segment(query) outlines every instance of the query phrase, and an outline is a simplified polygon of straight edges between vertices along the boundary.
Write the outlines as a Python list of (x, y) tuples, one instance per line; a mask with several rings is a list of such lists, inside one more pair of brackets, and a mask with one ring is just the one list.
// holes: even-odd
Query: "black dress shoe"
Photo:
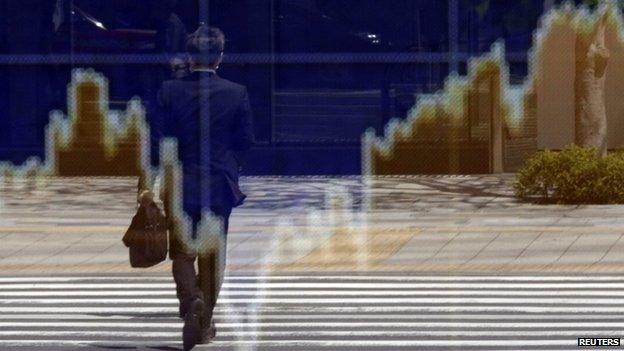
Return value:
[(209, 325), (210, 326), (203, 328), (200, 342), (197, 343), (199, 344), (206, 344), (213, 340), (216, 336), (216, 327), (213, 320), (211, 320)]
[(183, 337), (183, 345), (185, 351), (191, 350), (201, 339), (201, 318), (204, 313), (205, 303), (200, 299), (196, 299), (191, 302), (189, 309), (186, 314), (184, 318)]

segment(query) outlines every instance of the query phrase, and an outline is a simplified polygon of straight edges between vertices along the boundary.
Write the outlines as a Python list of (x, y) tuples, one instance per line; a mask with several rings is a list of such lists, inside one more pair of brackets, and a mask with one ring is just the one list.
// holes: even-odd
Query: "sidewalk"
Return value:
[[(228, 269), (237, 272), (259, 271), (265, 274), (296, 272), (366, 272), (523, 274), (528, 273), (624, 273), (624, 206), (568, 206), (519, 203), (513, 198), (510, 186), (512, 175), (492, 176), (380, 177), (366, 181), (359, 177), (328, 178), (318, 177), (243, 178), (243, 187), (249, 197), (247, 203), (233, 212), (228, 240)], [(0, 275), (32, 274), (149, 273), (170, 271), (170, 262), (145, 270), (131, 269), (121, 239), (133, 214), (136, 186), (135, 178), (67, 178), (47, 180), (38, 184), (0, 183)]]

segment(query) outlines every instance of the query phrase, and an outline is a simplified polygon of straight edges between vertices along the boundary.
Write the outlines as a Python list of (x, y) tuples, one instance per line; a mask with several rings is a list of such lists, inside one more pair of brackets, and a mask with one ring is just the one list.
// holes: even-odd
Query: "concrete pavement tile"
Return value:
[(280, 242), (275, 239), (265, 240), (259, 241), (255, 240), (251, 241), (251, 239), (241, 243), (236, 246), (236, 250), (248, 251), (261, 250), (265, 251), (270, 250), (279, 246)]
[(453, 239), (459, 233), (428, 233), (416, 234), (404, 245), (395, 253), (382, 263), (386, 264), (404, 264), (407, 262), (415, 263), (424, 261), (432, 257)]
[[(44, 265), (46, 264), (55, 265), (77, 265), (86, 262), (94, 257), (94, 253), (81, 253), (83, 254), (75, 253), (71, 254), (61, 255), (56, 255), (48, 257), (36, 263)], [(127, 260), (127, 256), (123, 256), (126, 258)], [(117, 260), (114, 261), (117, 262)]]
[(229, 251), (243, 243), (251, 237), (254, 235), (252, 234), (239, 234), (233, 235), (229, 232), (227, 239), (227, 247), (228, 251)]
[[(299, 261), (291, 258), (292, 257), (287, 257), (279, 255), (266, 255), (255, 261), (243, 260), (246, 264), (253, 263), (269, 265), (280, 264), (291, 264), (296, 262)], [(239, 261), (235, 260), (234, 259), (233, 263), (240, 263)]]
[(17, 265), (26, 265), (35, 264), (43, 261), (51, 256), (51, 254), (46, 252), (29, 252), (31, 253), (17, 255), (7, 258), (0, 260), (0, 267), (4, 266)]
[(270, 253), (270, 250), (266, 249), (251, 249), (239, 247), (237, 247), (230, 251), (228, 251), (228, 255), (248, 256), (261, 257)]
[(601, 259), (599, 263), (604, 264), (624, 264), (624, 235), (621, 235), (618, 239), (612, 246), (608, 251), (605, 256)]
[(600, 226), (610, 226), (624, 228), (624, 218), (613, 218), (596, 217), (592, 218), (586, 218), (585, 220), (587, 224), (587, 225)]
[(115, 243), (107, 247), (103, 247), (101, 252), (94, 254), (91, 258), (84, 262), (86, 264), (96, 264), (106, 262), (113, 262), (128, 261), (128, 250), (120, 241), (119, 243)]
[(511, 215), (513, 216), (499, 217), (473, 218), (468, 221), (468, 225), (477, 226), (547, 226), (554, 225), (560, 218), (553, 216), (538, 217), (532, 216), (520, 217), (516, 215)]
[(610, 249), (623, 234), (611, 233), (583, 233), (580, 237), (557, 262), (557, 264), (592, 263), (592, 264), (599, 261), (606, 256)]
[(543, 233), (525, 249), (517, 259), (509, 264), (550, 264), (558, 260), (575, 241), (580, 235), (562, 232), (556, 233)]
[(247, 232), (235, 233), (229, 232), (227, 236), (228, 242), (240, 242), (248, 240), (250, 238), (254, 237), (258, 235), (263, 235), (259, 233), (251, 233)]
[(124, 253), (126, 254), (115, 256), (110, 255), (104, 256), (99, 255), (88, 258), (84, 261), (81, 262), (81, 264), (98, 265), (104, 265), (128, 263), (129, 260), (128, 253)]
[(576, 226), (583, 227), (597, 225), (601, 225), (603, 224), (596, 223), (592, 223), (592, 220), (588, 218), (561, 217), (557, 222), (556, 225), (561, 226)]
[(467, 263), (472, 264), (485, 264), (506, 263), (510, 261), (515, 260), (522, 251), (535, 240), (539, 233), (535, 232), (505, 232), (507, 233), (502, 233), (495, 239), (476, 256)]
[(465, 263), (477, 255), (491, 243), (498, 235), (496, 232), (488, 233), (477, 233), (460, 233), (456, 236), (437, 253), (426, 261), (426, 263), (437, 263), (460, 264)]
[[(83, 241), (67, 247), (64, 250), (60, 251), (40, 262), (42, 264), (48, 263), (51, 264), (60, 264), (81, 263), (86, 262), (93, 258), (100, 256), (105, 256), (103, 253), (108, 246), (100, 243), (94, 243), (90, 241)], [(119, 252), (109, 253), (107, 255), (113, 254), (117, 258), (122, 256), (127, 258), (127, 250), (119, 250)]]
[[(298, 249), (299, 248), (287, 248), (281, 247), (274, 250), (265, 252), (265, 255), (263, 256), (259, 253), (256, 255), (263, 257), (263, 260), (266, 260), (271, 263), (288, 263), (295, 262), (303, 258), (311, 253), (317, 247), (310, 247)], [(234, 251), (233, 256), (239, 254)]]
[(30, 257), (46, 257), (50, 256), (67, 248), (68, 244), (65, 242), (57, 242), (35, 241), (33, 242), (29, 242), (21, 247), (17, 250), (10, 254), (4, 257), (3, 262), (21, 262), (22, 259), (27, 259)]
[(19, 253), (26, 249), (34, 243), (43, 239), (46, 237), (46, 234), (38, 233), (18, 233), (14, 234), (10, 234), (2, 239), (2, 245), (0, 245), (0, 257), (7, 258)]
[(270, 253), (266, 252), (258, 251), (238, 250), (234, 250), (230, 252), (228, 252), (227, 261), (238, 264), (248, 264), (260, 261)]

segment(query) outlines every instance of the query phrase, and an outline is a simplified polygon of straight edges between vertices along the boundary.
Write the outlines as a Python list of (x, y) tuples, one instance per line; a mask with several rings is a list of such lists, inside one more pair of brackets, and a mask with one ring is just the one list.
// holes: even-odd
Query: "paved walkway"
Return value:
[[(258, 272), (262, 274), (277, 274), (285, 272), (350, 272), (361, 271), (500, 274), (517, 273), (624, 273), (624, 206), (582, 206), (536, 205), (515, 201), (511, 189), (512, 175), (492, 176), (381, 177), (365, 180), (360, 177), (317, 177), (243, 178), (243, 186), (250, 200), (233, 214), (228, 242), (228, 269), (232, 272)], [(133, 213), (136, 181), (132, 178), (55, 178), (32, 183), (15, 180), (9, 183), (0, 182), (0, 275), (22, 274), (103, 273), (151, 273), (169, 271), (169, 262), (146, 270), (132, 270), (127, 262), (127, 250), (120, 241)]]

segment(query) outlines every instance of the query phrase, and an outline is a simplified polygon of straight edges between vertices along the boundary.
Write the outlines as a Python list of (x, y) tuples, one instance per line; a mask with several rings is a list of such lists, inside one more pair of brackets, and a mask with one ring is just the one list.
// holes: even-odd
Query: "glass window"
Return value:
[[(5, 88), (0, 93), (0, 157), (20, 162), (30, 155), (43, 156), (43, 137), (51, 110), (67, 111), (67, 85), (75, 68), (89, 68), (103, 74), (109, 83), (108, 104), (111, 109), (124, 109), (130, 98), (140, 97), (150, 116), (157, 92), (163, 82), (185, 73), (186, 38), (202, 21), (222, 29), (226, 36), (226, 52), (218, 74), (248, 87), (254, 116), (254, 127), (258, 148), (264, 150), (287, 148), (294, 150), (316, 146), (353, 149), (359, 147), (361, 134), (370, 127), (380, 132), (391, 118), (405, 118), (419, 96), (439, 91), (452, 70), (466, 75), (468, 59), (486, 53), (497, 39), (504, 39), (509, 54), (512, 84), (520, 84), (527, 73), (526, 53), (532, 45), (532, 36), (541, 13), (559, 1), (505, 0), (275, 0), (207, 1), (201, 12), (196, 0), (108, 0), (29, 0), (33, 5), (26, 16), (3, 16), (0, 20), (1, 83)], [(26, 2), (1, 2), (3, 13), (21, 13)]]

